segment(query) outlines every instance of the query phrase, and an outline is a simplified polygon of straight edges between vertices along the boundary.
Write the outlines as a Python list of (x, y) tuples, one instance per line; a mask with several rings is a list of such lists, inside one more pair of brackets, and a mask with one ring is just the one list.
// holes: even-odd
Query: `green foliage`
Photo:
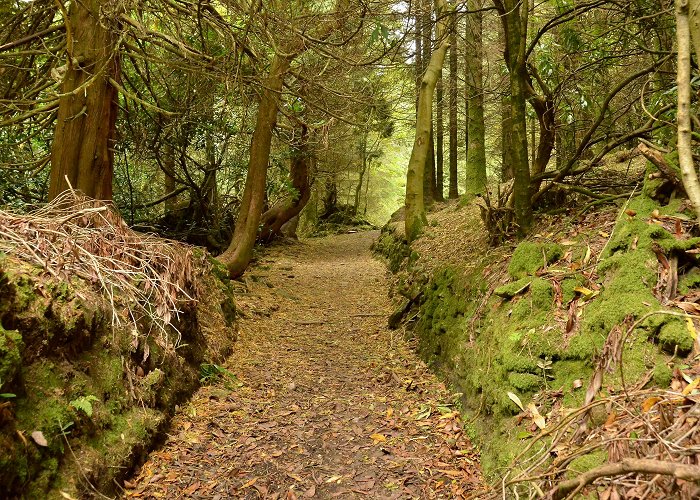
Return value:
[(88, 417), (92, 417), (93, 413), (93, 408), (92, 403), (100, 400), (95, 395), (88, 395), (86, 396), (80, 396), (74, 400), (70, 401), (69, 405), (78, 411), (84, 413)]
[(240, 387), (243, 385), (237, 377), (237, 376), (227, 369), (219, 365), (212, 363), (204, 363), (200, 365), (200, 383), (207, 385), (213, 384), (221, 380), (229, 387), (231, 383), (236, 387)]

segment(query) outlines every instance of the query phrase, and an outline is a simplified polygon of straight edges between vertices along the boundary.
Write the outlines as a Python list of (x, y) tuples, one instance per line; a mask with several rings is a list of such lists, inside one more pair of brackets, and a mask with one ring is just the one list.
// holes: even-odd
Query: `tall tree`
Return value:
[(418, 101), (418, 111), (416, 123), (416, 132), (408, 168), (407, 175), (405, 205), (406, 210), (405, 219), (405, 231), (406, 239), (410, 242), (417, 238), (427, 221), (425, 209), (423, 178), (426, 160), (429, 151), (434, 91), (449, 45), (449, 39), (447, 35), (447, 25), (449, 21), (447, 0), (435, 0), (436, 23), (436, 35), (437, 47), (432, 53), (421, 83)]
[(524, 236), (529, 230), (533, 221), (530, 186), (530, 178), (526, 116), (526, 95), (527, 77), (526, 58), (528, 15), (528, 3), (521, 0), (493, 0), (501, 18), (505, 40), (504, 56), (509, 75), (510, 105), (510, 139), (508, 143), (513, 166), (514, 186), (513, 196), (514, 200), (515, 217), (519, 234)]
[(467, 119), (468, 135), (466, 173), (466, 193), (471, 194), (483, 194), (486, 188), (486, 163), (485, 140), (486, 134), (484, 120), (484, 99), (482, 57), (483, 49), (482, 34), (483, 26), (481, 9), (482, 5), (481, 0), (469, 0), (468, 7), (471, 12), (466, 19), (466, 62), (465, 69), (467, 86), (468, 106), (468, 115)]
[[(244, 272), (251, 260), (265, 201), (267, 174), (273, 132), (276, 125), (280, 98), (285, 79), (294, 60), (310, 47), (305, 36), (292, 31), (288, 40), (278, 43), (267, 76), (263, 82), (261, 99), (258, 109), (257, 119), (250, 146), (250, 157), (243, 196), (231, 243), (228, 247), (218, 258), (227, 268), (231, 277), (238, 277)], [(349, 0), (337, 0), (334, 12), (327, 13), (325, 23), (321, 23), (314, 37), (320, 44), (347, 21)]]
[(113, 83), (119, 80), (119, 56), (116, 49), (117, 35), (112, 31), (119, 13), (112, 2), (101, 0), (75, 0), (70, 2), (68, 13), (63, 9), (67, 31), (66, 62), (51, 155), (49, 198), (53, 199), (68, 188), (68, 183), (88, 196), (100, 199), (112, 199), (113, 152), (117, 112), (117, 90)]
[(450, 44), (449, 55), (449, 161), (449, 198), (454, 199), (458, 197), (458, 154), (457, 131), (458, 130), (457, 117), (458, 102), (457, 95), (457, 19), (456, 12), (450, 12), (449, 37)]
[[(424, 194), (425, 200), (429, 203), (433, 201), (436, 197), (436, 178), (435, 169), (436, 165), (435, 156), (435, 134), (432, 114), (430, 120), (430, 128), (428, 150), (428, 154), (426, 158), (424, 178)], [(423, 0), (421, 12), (422, 12), (422, 52), (423, 74), (427, 69), (432, 49), (433, 39), (433, 20), (431, 4), (431, 0)]]
[(434, 199), (437, 201), (444, 201), (444, 99), (442, 69), (441, 68), (436, 87), (436, 149), (435, 188)]

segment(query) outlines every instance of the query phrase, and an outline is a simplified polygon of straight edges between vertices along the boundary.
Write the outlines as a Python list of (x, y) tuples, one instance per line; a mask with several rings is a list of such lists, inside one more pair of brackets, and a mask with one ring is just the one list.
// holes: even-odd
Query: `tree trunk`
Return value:
[(444, 201), (444, 97), (443, 86), (442, 69), (438, 78), (436, 90), (437, 94), (436, 125), (436, 151), (435, 188), (434, 199), (437, 201)]
[(416, 123), (416, 134), (408, 167), (405, 204), (406, 208), (405, 223), (406, 238), (410, 243), (417, 238), (427, 221), (423, 196), (423, 177), (430, 139), (430, 126), (432, 119), (432, 110), (433, 94), (439, 73), (442, 67), (449, 44), (446, 35), (446, 24), (448, 18), (444, 16), (447, 9), (446, 0), (435, 0), (435, 6), (438, 20), (437, 33), (438, 47), (432, 54), (421, 84), (418, 101), (418, 111)]
[[(426, 203), (430, 204), (435, 199), (434, 194), (436, 190), (435, 183), (435, 145), (434, 136), (433, 117), (431, 113), (430, 120), (430, 126), (428, 150), (425, 163), (424, 184), (424, 196)], [(430, 0), (424, 0), (422, 14), (422, 37), (423, 35), (422, 48), (423, 52), (422, 59), (424, 72), (430, 60), (433, 39), (432, 36), (433, 32), (432, 23), (432, 10), (430, 7)]]
[[(468, 137), (466, 175), (466, 192), (473, 195), (485, 193), (486, 187), (486, 167), (484, 111), (482, 54), (483, 49), (482, 34), (482, 12), (474, 12), (466, 18), (466, 38), (467, 44), (466, 71), (467, 93), (469, 102), (468, 113)], [(470, 10), (477, 10), (481, 8), (481, 2), (472, 0), (468, 4)]]
[(296, 192), (294, 197), (277, 204), (262, 215), (260, 223), (261, 228), (258, 238), (262, 241), (268, 242), (282, 234), (281, 228), (300, 213), (309, 201), (311, 192), (309, 178), (309, 158), (307, 129), (304, 125), (299, 143), (295, 146), (290, 165), (290, 177), (291, 183)]
[(226, 265), (232, 278), (240, 276), (246, 269), (251, 259), (264, 203), (268, 165), (273, 131), (276, 124), (278, 108), (278, 96), (282, 89), (284, 78), (295, 55), (293, 52), (283, 53), (278, 52), (274, 56), (268, 75), (264, 80), (261, 100), (259, 105), (256, 124), (251, 141), (248, 171), (242, 200), (231, 243), (225, 252), (217, 258)]
[(678, 93), (678, 110), (677, 114), (679, 163), (684, 187), (699, 220), (700, 218), (700, 186), (695, 168), (692, 152), (691, 133), (692, 133), (690, 112), (691, 96), (691, 86), (690, 82), (691, 72), (690, 58), (691, 54), (691, 32), (688, 18), (689, 12), (687, 0), (676, 0), (677, 45), (678, 49), (678, 71), (677, 75)]
[(115, 44), (115, 36), (108, 28), (109, 21), (101, 15), (101, 6), (107, 2), (103, 0), (73, 0), (70, 5), (70, 11), (66, 23), (72, 27), (72, 33), (67, 46), (67, 70), (63, 81), (51, 154), (51, 167), (49, 183), (49, 199), (53, 199), (69, 188), (66, 178), (72, 187), (93, 198), (112, 200), (113, 152), (117, 111), (117, 91), (109, 80), (119, 81), (120, 66)]
[(532, 224), (532, 209), (530, 191), (530, 178), (526, 116), (526, 89), (528, 76), (526, 66), (526, 46), (528, 15), (527, 5), (519, 0), (494, 0), (502, 20), (505, 37), (505, 60), (509, 72), (510, 94), (510, 152), (513, 166), (514, 184), (513, 198), (518, 235), (523, 236), (529, 231)]
[(505, 92), (501, 97), (501, 152), (502, 156), (501, 173), (501, 182), (506, 182), (513, 179), (513, 167), (511, 137), (511, 119), (510, 98)]
[(457, 93), (457, 22), (456, 12), (450, 13), (450, 32), (449, 36), (450, 44), (449, 69), (449, 198), (454, 199), (458, 198), (458, 163), (457, 110), (458, 106)]

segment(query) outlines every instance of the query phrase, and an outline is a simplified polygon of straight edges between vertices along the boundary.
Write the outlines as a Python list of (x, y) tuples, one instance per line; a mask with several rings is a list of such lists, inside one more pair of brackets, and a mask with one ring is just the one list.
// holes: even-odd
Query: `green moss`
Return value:
[(498, 287), (494, 290), (494, 294), (498, 296), (506, 299), (510, 299), (518, 295), (527, 291), (529, 287), (532, 282), (533, 278), (527, 277)]
[(680, 294), (688, 294), (691, 290), (700, 288), (700, 268), (694, 267), (688, 272), (679, 277), (678, 290)]
[(560, 245), (552, 243), (536, 243), (528, 241), (524, 241), (517, 246), (508, 267), (508, 272), (510, 276), (516, 279), (522, 278), (528, 275), (533, 275), (541, 268), (552, 263), (560, 258), (563, 254), (563, 250)]
[(21, 360), (21, 350), (23, 346), (22, 337), (17, 331), (5, 330), (0, 324), (0, 392), (2, 392), (4, 387), (12, 387), (12, 383), (20, 368)]
[(571, 477), (587, 472), (606, 463), (608, 459), (607, 451), (603, 450), (599, 450), (594, 452), (578, 457), (571, 462), (568, 467), (568, 475)]
[(655, 364), (653, 372), (653, 378), (654, 384), (660, 388), (668, 388), (670, 385), (672, 379), (673, 373), (671, 369), (666, 363), (660, 361)]
[(508, 382), (514, 389), (525, 392), (534, 392), (540, 389), (543, 385), (543, 377), (528, 373), (521, 373), (513, 372), (508, 374)]
[(676, 353), (683, 356), (687, 355), (693, 349), (694, 340), (689, 331), (685, 320), (677, 317), (669, 317), (667, 321), (662, 326), (658, 334), (658, 340), (662, 349), (670, 354)]
[[(398, 272), (405, 260), (410, 258), (412, 252), (406, 241), (395, 229), (391, 224), (387, 224), (382, 230), (379, 238), (373, 245), (373, 251), (378, 254), (386, 258), (388, 262), (389, 269), (394, 273)], [(417, 260), (417, 253), (414, 258)]]

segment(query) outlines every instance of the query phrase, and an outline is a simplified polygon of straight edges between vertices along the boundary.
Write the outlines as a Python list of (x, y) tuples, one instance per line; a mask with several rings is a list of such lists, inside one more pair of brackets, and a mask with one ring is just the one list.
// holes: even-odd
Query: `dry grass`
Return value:
[(138, 331), (148, 335), (153, 330), (159, 331), (164, 347), (176, 347), (179, 339), (169, 343), (166, 329), (169, 325), (177, 331), (174, 324), (184, 310), (195, 307), (199, 291), (192, 247), (133, 231), (110, 205), (71, 192), (67, 192), (49, 204), (28, 214), (17, 214), (0, 210), (0, 250), (41, 267), (56, 280), (70, 282), (75, 277), (79, 277), (100, 291), (111, 306), (113, 328), (125, 324), (131, 325), (134, 336)]

